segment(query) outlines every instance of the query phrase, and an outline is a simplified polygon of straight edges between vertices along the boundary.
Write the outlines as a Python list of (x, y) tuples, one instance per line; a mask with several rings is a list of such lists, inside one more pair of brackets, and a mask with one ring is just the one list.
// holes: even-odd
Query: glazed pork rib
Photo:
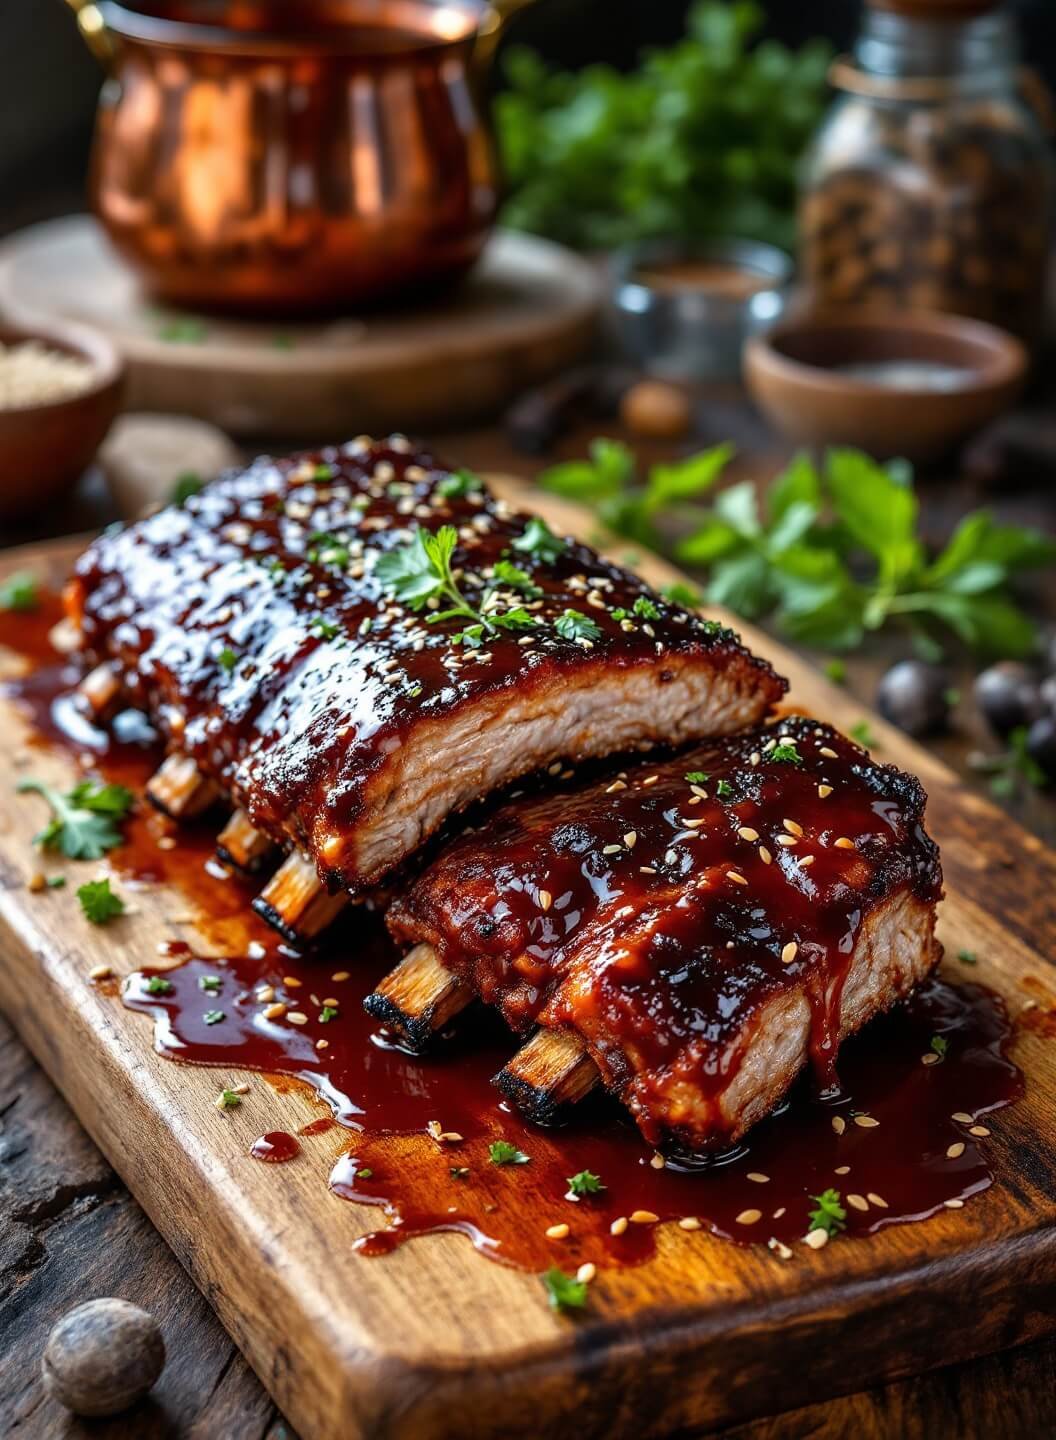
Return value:
[(416, 947), (403, 965), (416, 968), (418, 991), (395, 978), (367, 1008), (399, 1026), (401, 995), (412, 1009), (435, 971), (499, 1008), (516, 1032), (543, 1027), (499, 1077), (500, 1087), (535, 1118), (549, 1119), (557, 1100), (579, 1098), (599, 1078), (628, 1105), (647, 1140), (700, 1150), (734, 1141), (775, 1106), (807, 1062), (830, 1084), (840, 1041), (917, 984), (940, 958), (933, 925), (942, 882), (937, 849), (923, 828), (924, 793), (916, 779), (874, 762), (853, 742), (811, 719), (795, 718), (658, 764), (642, 763), (606, 781), (509, 805), (444, 851), (388, 913), (394, 937)]
[(310, 867), (330, 892), (365, 893), (421, 845), (448, 816), (519, 776), (562, 760), (692, 741), (759, 723), (785, 688), (769, 666), (746, 652), (732, 633), (658, 597), (634, 577), (490, 496), (475, 477), (445, 469), (397, 436), (275, 461), (265, 458), (208, 486), (195, 497), (94, 542), (78, 564), (67, 601), (102, 704), (117, 696), (151, 714), (174, 754), (151, 793), (171, 813), (200, 807), (219, 793), (239, 809), (228, 829), (248, 867), (262, 862), (270, 842), (296, 852), (283, 868), (283, 886), (307, 905)]

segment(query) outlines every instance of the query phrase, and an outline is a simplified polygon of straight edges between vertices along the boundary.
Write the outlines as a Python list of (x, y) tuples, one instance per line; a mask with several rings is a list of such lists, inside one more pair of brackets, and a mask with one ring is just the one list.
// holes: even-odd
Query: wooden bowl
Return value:
[(901, 313), (888, 318), (874, 312), (844, 311), (800, 315), (747, 342), (743, 375), (751, 395), (772, 424), (792, 441), (816, 446), (853, 445), (881, 458), (898, 455), (918, 462), (940, 458), (1007, 408), (1021, 389), (1030, 362), (1025, 347), (1012, 335), (985, 322), (928, 312)]
[(13, 519), (46, 505), (65, 491), (71, 489), (96, 453), (119, 409), (124, 376), (124, 363), (110, 341), (90, 330), (70, 325), (40, 327), (30, 322), (0, 322), (0, 342), (9, 345), (35, 339), (49, 348), (88, 360), (95, 367), (96, 377), (92, 387), (74, 396), (13, 409), (0, 408), (0, 519)]

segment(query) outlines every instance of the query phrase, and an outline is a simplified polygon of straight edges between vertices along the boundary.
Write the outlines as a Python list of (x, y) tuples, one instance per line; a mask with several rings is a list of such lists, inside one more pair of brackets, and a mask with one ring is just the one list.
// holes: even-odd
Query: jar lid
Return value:
[(953, 20), (973, 18), (997, 9), (1003, 0), (866, 0), (870, 8), (900, 14), (913, 19)]

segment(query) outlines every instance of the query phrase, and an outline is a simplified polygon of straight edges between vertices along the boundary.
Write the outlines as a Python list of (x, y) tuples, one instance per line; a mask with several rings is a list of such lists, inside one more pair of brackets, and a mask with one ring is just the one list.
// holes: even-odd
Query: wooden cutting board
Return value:
[(196, 416), (240, 437), (300, 441), (305, 437), (342, 440), (353, 434), (450, 427), (498, 413), (514, 396), (576, 360), (590, 342), (602, 297), (601, 270), (575, 253), (539, 237), (512, 232), (496, 232), (471, 274), (455, 289), (407, 308), (300, 323), (179, 314), (152, 303), (91, 216), (79, 215), (36, 225), (5, 240), (0, 249), (0, 315), (85, 323), (108, 336), (128, 362), (126, 409)]
[[(537, 1277), (487, 1262), (459, 1236), (431, 1235), (379, 1260), (351, 1254), (351, 1240), (376, 1226), (376, 1215), (332, 1199), (324, 1181), (342, 1132), (322, 1136), (309, 1164), (269, 1168), (245, 1159), (253, 1121), (216, 1112), (216, 1074), (173, 1064), (153, 1053), (149, 1023), (87, 983), (89, 968), (103, 961), (121, 973), (149, 963), (187, 901), (160, 888), (137, 896), (135, 917), (96, 932), (81, 919), (72, 889), (33, 896), (24, 884), (37, 865), (30, 843), (40, 812), (11, 799), (0, 813), (0, 1004), (205, 1294), (303, 1440), (482, 1440), (486, 1437), (655, 1437), (690, 1428), (716, 1428), (1014, 1345), (1056, 1330), (1056, 1040), (1023, 1026), (1014, 1052), (1028, 1079), (1025, 1099), (992, 1117), (988, 1150), (998, 1181), (961, 1210), (813, 1252), (799, 1246), (794, 1263), (669, 1226), (660, 1231), (657, 1257), (640, 1268), (604, 1270), (591, 1286), (589, 1310), (572, 1321), (549, 1309)], [(920, 774), (929, 792), (929, 825), (942, 847), (947, 886), (940, 931), (949, 955), (968, 947), (980, 958), (970, 975), (1002, 992), (1014, 1014), (1030, 1002), (1056, 1022), (1056, 863), (1050, 853), (893, 728), (869, 714), (878, 754)], [(846, 728), (863, 718), (862, 709), (803, 662), (745, 625), (744, 638), (791, 678), (793, 702)], [(12, 710), (0, 730), (0, 792), (9, 796), (25, 765), (24, 726)], [(78, 547), (65, 542), (8, 556), (0, 570), (26, 567), (60, 579)], [(556, 528), (587, 534), (596, 528), (587, 513), (533, 491), (527, 499)], [(294, 1130), (320, 1112), (296, 1087), (268, 1101), (275, 1126)], [(32, 773), (68, 781), (68, 761), (37, 752)], [(656, 584), (668, 583), (677, 572), (653, 557), (639, 567)]]

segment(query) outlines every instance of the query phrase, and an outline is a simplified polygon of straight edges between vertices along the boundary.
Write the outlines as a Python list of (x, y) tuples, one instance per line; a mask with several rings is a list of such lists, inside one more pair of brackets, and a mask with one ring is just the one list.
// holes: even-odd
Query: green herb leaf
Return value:
[(726, 799), (733, 795), (733, 788), (731, 784), (724, 779), (720, 779), (717, 783), (716, 788), (716, 796), (721, 799)]
[(821, 1228), (831, 1237), (846, 1228), (846, 1211), (840, 1203), (840, 1193), (832, 1188), (826, 1190), (820, 1195), (811, 1197), (817, 1208), (810, 1212), (808, 1218), (808, 1231)]
[(576, 1279), (556, 1267), (552, 1267), (541, 1276), (550, 1304), (555, 1310), (580, 1309), (585, 1308), (587, 1297), (587, 1284)]
[(317, 637), (328, 641), (338, 638), (342, 633), (340, 625), (321, 616), (315, 616), (310, 623), (310, 629), (312, 634)]
[(957, 954), (957, 958), (960, 963), (970, 966), (975, 966), (978, 962), (978, 958), (975, 952), (965, 949), (960, 949)]
[(321, 1008), (318, 1018), (319, 1023), (328, 1023), (338, 1017), (339, 1013), (338, 1008), (324, 1004)]
[(506, 560), (500, 560), (493, 566), (493, 579), (491, 588), (503, 588), (515, 590), (532, 599), (539, 597), (543, 592), (526, 571)]
[(11, 612), (30, 612), (38, 608), (40, 601), (40, 594), (38, 581), (32, 573), (25, 571), (18, 571), (9, 576), (0, 586), (0, 611)]
[(704, 785), (710, 777), (708, 772), (697, 771), (687, 772), (684, 777), (687, 782), (698, 785)]
[(483, 491), (483, 481), (467, 469), (459, 469), (441, 478), (436, 485), (436, 492), (443, 498), (447, 499), (464, 498), (470, 494)]
[(235, 651), (228, 647), (223, 647), (217, 655), (217, 660), (222, 669), (228, 674), (232, 673), (238, 661), (238, 657)]
[(524, 1164), (529, 1162), (530, 1157), (516, 1146), (505, 1140), (499, 1140), (489, 1144), (489, 1157), (492, 1163), (498, 1166), (510, 1164)]
[(635, 600), (633, 607), (633, 615), (648, 621), (655, 621), (661, 619), (661, 611), (647, 596), (638, 596)]
[(152, 995), (161, 995), (171, 993), (174, 989), (173, 983), (162, 976), (154, 975), (149, 978), (146, 982), (144, 988), (146, 992)]
[(600, 638), (602, 632), (597, 623), (577, 610), (567, 608), (554, 622), (554, 631), (563, 638), (575, 641), (585, 639), (593, 642)]
[(159, 326), (157, 333), (158, 338), (163, 341), (176, 344), (200, 344), (205, 340), (207, 333), (205, 324), (200, 320), (191, 316), (176, 316), (166, 320)]
[(38, 793), (46, 800), (52, 811), (52, 817), (47, 826), (35, 838), (44, 850), (58, 850), (71, 859), (99, 860), (110, 850), (121, 843), (122, 835), (114, 822), (124, 818), (133, 802), (132, 793), (121, 785), (103, 785), (93, 781), (82, 781), (65, 795), (39, 781), (27, 778), (18, 785), (18, 793)]
[(222, 1022), (225, 1018), (225, 1012), (218, 1009), (211, 1009), (203, 1013), (204, 1022), (208, 1027)]
[(109, 880), (105, 879), (85, 883), (79, 887), (76, 893), (85, 917), (93, 924), (102, 925), (123, 913), (125, 906), (121, 898), (112, 892)]
[(220, 976), (216, 975), (204, 975), (199, 977), (198, 982), (198, 988), (206, 993), (215, 994), (221, 990), (222, 984), (222, 980)]
[(568, 1178), (568, 1184), (570, 1193), (578, 1197), (601, 1193), (606, 1188), (597, 1175), (588, 1170), (583, 1170)]
[(205, 482), (198, 473), (193, 471), (186, 471), (177, 476), (170, 494), (170, 504), (181, 505), (188, 499), (200, 492)]
[(786, 740), (776, 745), (769, 753), (768, 758), (772, 761), (780, 763), (789, 763), (798, 765), (803, 763), (803, 758), (798, 751), (797, 744), (794, 740)]
[(65, 887), (67, 882), (65, 875), (58, 874), (49, 876), (46, 883), (49, 889), (60, 889)]
[(512, 548), (522, 553), (533, 555), (542, 561), (552, 563), (568, 547), (568, 541), (554, 535), (545, 521), (540, 517), (533, 516), (529, 521), (522, 535), (512, 540)]
[(827, 677), (835, 684), (843, 685), (846, 681), (847, 671), (845, 662), (838, 658), (834, 657), (825, 662), (823, 669)]
[(242, 1097), (236, 1091), (226, 1088), (221, 1091), (218, 1101), (217, 1107), (224, 1110), (237, 1108), (242, 1102)]
[(930, 1050), (942, 1059), (946, 1056), (948, 1049), (948, 1041), (943, 1037), (939, 1035), (933, 1035), (930, 1041)]
[(878, 743), (872, 732), (868, 722), (863, 717), (848, 729), (849, 736), (865, 749), (871, 749), (876, 747)]

